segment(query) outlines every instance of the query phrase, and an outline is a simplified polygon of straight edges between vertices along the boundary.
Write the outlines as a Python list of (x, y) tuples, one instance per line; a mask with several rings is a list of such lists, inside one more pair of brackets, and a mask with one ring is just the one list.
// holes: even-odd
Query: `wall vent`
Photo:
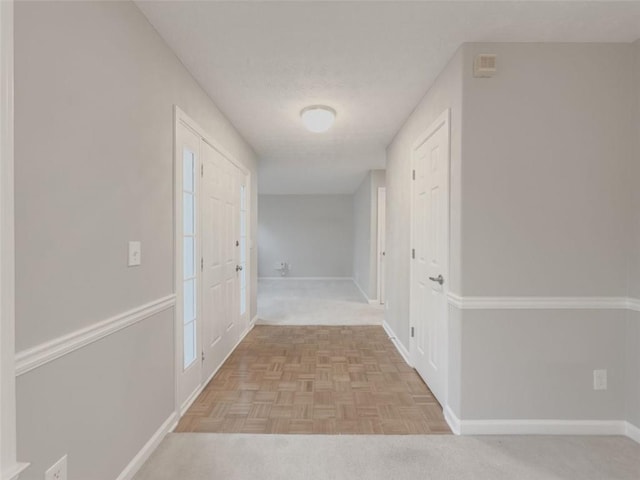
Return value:
[(497, 71), (497, 55), (493, 54), (480, 54), (475, 57), (474, 64), (474, 77), (492, 77)]

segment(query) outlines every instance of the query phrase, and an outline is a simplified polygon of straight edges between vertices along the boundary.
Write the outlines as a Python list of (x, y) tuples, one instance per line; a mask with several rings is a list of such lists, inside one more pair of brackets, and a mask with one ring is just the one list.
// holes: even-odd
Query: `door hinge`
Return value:
[(205, 165), (201, 164), (201, 177), (203, 177), (204, 166)]
[(415, 168), (412, 172), (412, 180), (415, 180), (416, 178), (416, 173)]
[(415, 259), (415, 249), (412, 249), (412, 259)]
[(201, 259), (201, 271), (203, 271), (204, 261), (202, 256)]
[(205, 359), (205, 355), (204, 351), (202, 351), (201, 356), (202, 361), (203, 363)]
[(411, 327), (411, 337), (413, 338), (415, 335), (415, 331), (414, 327)]

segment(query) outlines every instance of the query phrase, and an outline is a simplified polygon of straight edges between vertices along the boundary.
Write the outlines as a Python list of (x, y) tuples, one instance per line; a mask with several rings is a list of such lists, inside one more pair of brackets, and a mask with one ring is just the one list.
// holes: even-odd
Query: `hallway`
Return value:
[(335, 279), (331, 280), (315, 279), (302, 279), (288, 278), (283, 280), (277, 279), (258, 279), (258, 324), (265, 325), (382, 325), (384, 318), (384, 311), (382, 305), (370, 305), (351, 279)]
[(450, 433), (439, 404), (415, 371), (406, 364), (380, 326), (324, 326), (290, 327), (256, 326), (241, 343), (183, 417), (175, 431), (180, 432), (335, 434), (415, 434)]

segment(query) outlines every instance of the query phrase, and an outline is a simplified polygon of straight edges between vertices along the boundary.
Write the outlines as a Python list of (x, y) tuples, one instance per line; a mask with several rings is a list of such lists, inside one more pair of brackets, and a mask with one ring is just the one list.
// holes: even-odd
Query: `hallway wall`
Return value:
[[(253, 244), (256, 236), (256, 155), (194, 80), (132, 2), (100, 2), (17, 2), (15, 7), (16, 253), (16, 321), (18, 358), (47, 350), (117, 315), (173, 294), (173, 104), (177, 104), (253, 172)], [(17, 380), (19, 458), (32, 463), (21, 479), (41, 480), (44, 470), (68, 453), (69, 480), (114, 480), (174, 410), (174, 368), (173, 307), (165, 305), (127, 327), (60, 357), (47, 357), (45, 363), (21, 374)], [(142, 241), (142, 266), (127, 268), (127, 241)], [(252, 317), (257, 312), (253, 288)]]
[[(451, 107), (451, 246), (449, 291), (460, 299), (449, 305), (449, 407), (461, 420), (585, 420), (624, 420), (626, 403), (638, 393), (637, 376), (628, 366), (637, 362), (635, 345), (638, 329), (629, 327), (631, 312), (608, 306), (553, 307), (555, 297), (575, 299), (588, 305), (589, 300), (625, 298), (628, 294), (628, 263), (632, 250), (629, 232), (628, 166), (634, 150), (632, 124), (637, 93), (633, 88), (633, 53), (631, 44), (464, 44), (388, 148), (388, 295), (390, 300), (386, 320), (408, 350), (409, 274), (410, 145), (442, 110)], [(497, 53), (499, 69), (493, 78), (473, 78), (473, 61), (479, 53)], [(608, 369), (608, 390), (593, 391), (594, 369)], [(507, 307), (512, 299), (523, 299), (522, 306)], [(478, 308), (472, 301), (485, 302)]]
[(463, 62), (462, 51), (460, 48), (445, 67), (419, 104), (396, 135), (387, 149), (386, 194), (387, 219), (386, 234), (387, 247), (385, 320), (397, 336), (400, 343), (409, 350), (409, 280), (411, 241), (410, 234), (412, 150), (414, 143), (429, 127), (447, 108), (451, 109), (451, 180), (450, 185), (451, 207), (451, 258), (449, 283), (451, 290), (458, 290), (460, 279), (459, 252), (460, 234), (459, 230), (460, 216), (459, 198), (460, 194), (461, 145), (462, 133), (462, 76)]
[(373, 170), (368, 172), (353, 196), (354, 224), (353, 269), (353, 279), (369, 300), (377, 300), (378, 262), (377, 242), (378, 226), (378, 188), (385, 186), (385, 170)]
[[(628, 195), (624, 173), (632, 154), (632, 53), (630, 44), (469, 44), (464, 46), (462, 176), (462, 272), (460, 290), (453, 292), (464, 297), (532, 298), (534, 303), (548, 297), (582, 298), (625, 297), (627, 293), (628, 231)], [(626, 312), (604, 308), (523, 308), (506, 310), (497, 303), (495, 308), (480, 309), (469, 308), (461, 310), (462, 354), (460, 419), (568, 419), (621, 420), (624, 416), (624, 345)], [(473, 78), (472, 67), (475, 55), (488, 52), (498, 54), (498, 72), (492, 79)], [(594, 369), (607, 369), (609, 382), (607, 391), (593, 391)]]
[(290, 263), (289, 277), (344, 277), (348, 278), (352, 277), (353, 239), (354, 224), (352, 195), (259, 195), (258, 237), (258, 273), (260, 277), (277, 277), (281, 275), (276, 269), (276, 265), (283, 261)]
[[(633, 127), (633, 135), (635, 139), (635, 149), (628, 173), (629, 190), (631, 198), (629, 213), (631, 230), (630, 245), (629, 280), (629, 296), (636, 299), (640, 299), (640, 190), (638, 186), (640, 179), (640, 39), (633, 44), (634, 67), (635, 121)], [(640, 311), (632, 311), (628, 313), (626, 377), (627, 388), (626, 397), (626, 418), (640, 429)]]

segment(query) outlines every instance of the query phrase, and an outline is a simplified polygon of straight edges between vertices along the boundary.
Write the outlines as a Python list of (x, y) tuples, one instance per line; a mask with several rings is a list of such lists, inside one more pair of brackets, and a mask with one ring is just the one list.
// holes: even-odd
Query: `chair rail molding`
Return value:
[(171, 294), (91, 325), (17, 353), (16, 358), (16, 375), (19, 376), (63, 356), (154, 315), (175, 306), (175, 295)]
[(640, 311), (640, 299), (636, 299), (624, 297), (526, 297), (507, 296), (503, 297), (479, 296), (462, 296), (449, 292), (448, 297), (449, 304), (459, 309), (488, 309), (492, 310), (507, 309), (584, 309), (615, 310), (624, 309)]

